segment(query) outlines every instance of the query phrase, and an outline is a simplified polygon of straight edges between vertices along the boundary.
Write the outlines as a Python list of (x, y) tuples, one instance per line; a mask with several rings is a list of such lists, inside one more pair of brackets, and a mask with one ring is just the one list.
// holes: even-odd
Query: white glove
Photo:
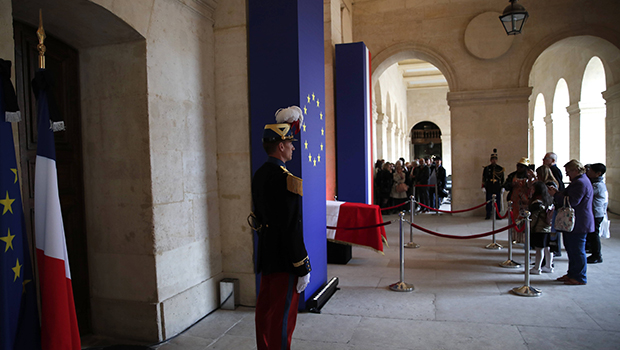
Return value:
[(298, 277), (298, 281), (297, 286), (296, 288), (298, 293), (302, 293), (306, 288), (310, 280), (310, 273), (309, 273), (302, 277)]
[(501, 188), (501, 192), (502, 194), (506, 191), (505, 188)]
[(486, 193), (486, 188), (483, 187), (482, 190), (483, 193)]

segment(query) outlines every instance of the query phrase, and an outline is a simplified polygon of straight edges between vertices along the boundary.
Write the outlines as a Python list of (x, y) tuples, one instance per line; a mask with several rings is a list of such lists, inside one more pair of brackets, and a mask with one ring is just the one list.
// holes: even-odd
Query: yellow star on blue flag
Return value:
[[(0, 349), (40, 349), (40, 326), (36, 296), (36, 287), (34, 281), (32, 268), (23, 212), (18, 169), (16, 161), (13, 135), (11, 123), (5, 121), (4, 89), (13, 88), (9, 77), (5, 76), (4, 71), (0, 69)], [(10, 62), (0, 59), (0, 63), (11, 66)]]

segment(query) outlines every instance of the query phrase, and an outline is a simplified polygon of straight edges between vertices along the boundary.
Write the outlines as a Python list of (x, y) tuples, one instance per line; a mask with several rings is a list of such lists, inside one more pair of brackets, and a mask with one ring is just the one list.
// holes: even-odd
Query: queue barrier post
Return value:
[[(496, 194), (492, 194), (492, 212), (493, 210), (492, 219), (492, 228), (494, 232), (496, 228), (496, 212), (495, 214), (496, 208)], [(492, 240), (493, 238), (492, 243), (489, 244), (484, 248), (489, 249), (493, 249), (497, 250), (503, 248), (503, 246), (496, 242), (496, 237), (493, 233)]]
[[(418, 248), (421, 247), (417, 244), (413, 242), (413, 226), (409, 224), (410, 230), (410, 241), (403, 246), (406, 248)], [(414, 222), (415, 206), (415, 200), (413, 195), (411, 196), (410, 197), (410, 222), (412, 223)]]
[[(501, 267), (508, 268), (519, 268), (521, 265), (513, 260), (512, 257), (512, 233), (514, 229), (515, 228), (512, 228), (508, 230), (508, 260), (505, 261), (499, 264)], [(512, 207), (513, 203), (514, 202), (510, 201), (508, 203), (508, 213), (512, 211)]]
[(519, 296), (534, 297), (538, 297), (543, 293), (538, 289), (530, 286), (530, 272), (529, 268), (530, 262), (530, 213), (529, 211), (524, 211), (525, 239), (525, 255), (524, 272), (525, 278), (524, 285), (520, 287), (516, 287), (512, 289), (513, 293)]
[(414, 290), (414, 286), (410, 284), (404, 282), (404, 233), (403, 228), (404, 214), (403, 210), (399, 214), (399, 226), (400, 242), (399, 246), (400, 254), (400, 278), (399, 282), (394, 283), (389, 286), (390, 290), (400, 292), (410, 292)]

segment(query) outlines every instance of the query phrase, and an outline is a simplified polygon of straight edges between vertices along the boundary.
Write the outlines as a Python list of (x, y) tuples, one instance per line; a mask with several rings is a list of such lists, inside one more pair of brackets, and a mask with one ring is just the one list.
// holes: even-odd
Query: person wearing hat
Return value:
[[(498, 209), (501, 213), (502, 207), (502, 199), (501, 195), (504, 182), (504, 168), (497, 164), (498, 157), (497, 153), (497, 149), (493, 149), (493, 152), (490, 157), (490, 164), (484, 167), (482, 177), (482, 186), (483, 190), (486, 194), (486, 214), (485, 218), (486, 220), (490, 219), (493, 214), (494, 210), (492, 203), (490, 201), (493, 195), (496, 195), (496, 201)], [(501, 218), (496, 214), (497, 219)]]
[[(507, 200), (513, 202), (512, 208), (512, 212), (514, 220), (517, 221), (520, 215), (521, 209), (528, 210), (529, 203), (533, 188), (533, 184), (536, 180), (535, 173), (529, 168), (530, 162), (528, 158), (522, 157), (516, 165), (516, 171), (509, 174), (503, 187), (508, 191)], [(515, 232), (515, 236), (513, 237), (517, 243), (525, 243), (525, 231), (521, 232)]]
[(285, 163), (293, 158), (295, 136), (303, 122), (303, 114), (299, 107), (293, 106), (276, 111), (276, 124), (266, 124), (263, 133), (263, 147), (270, 158), (255, 172), (252, 182), (252, 192), (254, 227), (258, 234), (256, 265), (256, 272), (261, 274), (261, 279), (255, 314), (255, 321), (257, 349), (289, 349), (296, 322), (299, 297), (309, 283), (311, 267), (303, 236), (301, 206), (301, 198), (303, 194), (302, 179), (293, 175), (287, 170)]

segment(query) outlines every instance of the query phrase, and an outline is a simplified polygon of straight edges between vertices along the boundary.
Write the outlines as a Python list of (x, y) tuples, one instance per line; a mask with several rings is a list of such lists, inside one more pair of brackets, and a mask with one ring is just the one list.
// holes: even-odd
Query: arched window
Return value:
[(580, 160), (583, 164), (594, 163), (606, 163), (606, 132), (605, 123), (606, 111), (605, 102), (602, 96), (602, 92), (606, 90), (606, 83), (604, 67), (602, 61), (594, 55), (587, 64), (584, 74), (582, 83), (580, 109)]
[(541, 93), (539, 93), (536, 98), (534, 113), (533, 127), (534, 131), (534, 150), (533, 154), (534, 158), (534, 163), (540, 163), (547, 151), (546, 142), (546, 123), (544, 119), (546, 116), (546, 109), (544, 95)]
[(552, 115), (553, 125), (553, 150), (557, 155), (559, 164), (563, 165), (570, 160), (570, 138), (569, 115), (567, 108), (569, 105), (569, 92), (567, 84), (564, 79), (560, 79), (557, 83), (553, 100), (553, 111)]

